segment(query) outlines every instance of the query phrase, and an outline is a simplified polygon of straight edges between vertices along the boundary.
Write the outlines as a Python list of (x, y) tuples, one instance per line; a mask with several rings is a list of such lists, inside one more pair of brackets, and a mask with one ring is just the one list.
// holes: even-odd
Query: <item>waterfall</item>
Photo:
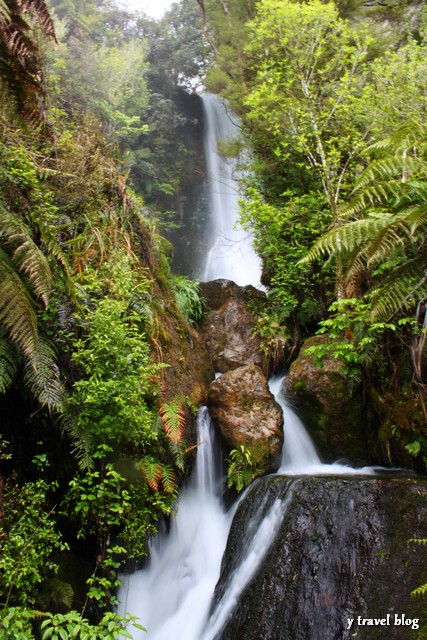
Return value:
[(209, 185), (209, 230), (210, 246), (205, 267), (199, 279), (206, 281), (222, 278), (229, 279), (242, 286), (250, 284), (255, 286), (260, 284), (261, 266), (260, 261), (252, 248), (252, 235), (247, 231), (235, 227), (238, 221), (239, 197), (239, 187), (237, 181), (237, 160), (225, 157), (219, 150), (219, 143), (235, 139), (238, 135), (238, 126), (236, 118), (216, 96), (205, 92), (202, 96), (205, 118), (204, 147)]
[(159, 533), (149, 546), (149, 563), (146, 569), (136, 572), (130, 576), (122, 576), (123, 585), (119, 594), (121, 614), (127, 611), (138, 616), (149, 633), (132, 631), (135, 640), (199, 640), (208, 612), (213, 591), (219, 576), (221, 560), (229, 527), (229, 519), (222, 504), (221, 493), (224, 480), (219, 447), (215, 439), (208, 411), (203, 406), (199, 411), (197, 424), (199, 444), (196, 461), (188, 486), (182, 491), (176, 516), (171, 523), (170, 531)]
[[(181, 492), (176, 517), (172, 519), (169, 532), (162, 531), (150, 542), (148, 566), (129, 576), (122, 576), (123, 585), (119, 592), (120, 613), (130, 612), (141, 620), (149, 633), (131, 630), (136, 640), (213, 640), (236, 605), (237, 599), (259, 566), (272, 541), (286, 511), (288, 498), (276, 500), (267, 512), (260, 512), (248, 523), (247, 538), (242, 546), (242, 553), (225, 593), (208, 619), (213, 592), (219, 577), (222, 557), (235, 508), (228, 515), (220, 497), (225, 480), (220, 461), (220, 455), (207, 409), (202, 407), (198, 416), (198, 443), (196, 463), (188, 484)], [(210, 231), (212, 243), (206, 262), (203, 279), (227, 278), (241, 285), (260, 283), (260, 263), (252, 248), (250, 236), (245, 232), (236, 230), (238, 191), (234, 178), (235, 162), (224, 158), (218, 151), (217, 142), (235, 136), (237, 126), (221, 102), (211, 95), (205, 93), (202, 97), (206, 116), (206, 133), (205, 146), (211, 193)], [(372, 473), (372, 469), (354, 469), (342, 464), (326, 465), (322, 463), (306, 430), (280, 393), (284, 377), (276, 377), (270, 383), (270, 388), (283, 409), (285, 446), (279, 473), (285, 475)], [(295, 481), (289, 483), (289, 497)]]
[(304, 425), (286, 400), (282, 392), (285, 376), (274, 376), (269, 383), (270, 390), (282, 408), (284, 419), (284, 443), (281, 464), (277, 474), (296, 475), (373, 475), (376, 471), (375, 467), (354, 468), (344, 463), (336, 462), (329, 464), (323, 464)]

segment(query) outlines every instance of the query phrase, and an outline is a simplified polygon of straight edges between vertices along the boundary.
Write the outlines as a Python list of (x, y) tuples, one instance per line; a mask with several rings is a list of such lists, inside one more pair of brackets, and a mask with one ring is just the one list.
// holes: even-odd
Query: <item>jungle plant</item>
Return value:
[(199, 282), (196, 280), (191, 280), (184, 276), (177, 275), (173, 275), (171, 282), (174, 295), (178, 307), (187, 321), (192, 324), (196, 324), (203, 317), (203, 304), (199, 292)]
[(355, 382), (361, 381), (363, 368), (368, 368), (379, 354), (386, 334), (398, 332), (398, 328), (407, 324), (408, 319), (404, 318), (394, 323), (381, 321), (373, 321), (371, 314), (371, 307), (369, 301), (354, 298), (337, 300), (329, 308), (329, 317), (319, 323), (318, 335), (326, 334), (330, 340), (310, 347), (305, 350), (306, 355), (313, 354), (316, 364), (321, 367), (325, 357), (332, 357), (340, 363), (342, 372)]
[(367, 269), (375, 276), (371, 284), (373, 318), (387, 318), (402, 310), (411, 309), (427, 297), (427, 278), (425, 272), (427, 219), (425, 206), (427, 189), (426, 176), (426, 127), (422, 122), (410, 121), (403, 126), (390, 137), (372, 146), (370, 150), (379, 153), (380, 157), (372, 162), (358, 179), (352, 201), (343, 210), (335, 226), (318, 240), (305, 258), (300, 262), (305, 263), (326, 253), (332, 256), (340, 255), (345, 262), (348, 288), (365, 276)]
[(3, 144), (0, 150), (3, 167), (0, 181), (3, 193), (0, 203), (0, 234), (2, 241), (0, 252), (0, 349), (1, 353), (0, 390), (4, 391), (9, 386), (22, 361), (25, 382), (37, 399), (50, 408), (60, 407), (63, 395), (53, 350), (40, 330), (37, 312), (41, 309), (48, 310), (53, 286), (71, 291), (69, 266), (63, 251), (57, 240), (55, 227), (57, 212), (52, 193), (41, 184), (31, 153), (21, 147)]
[(131, 303), (136, 294), (147, 290), (149, 283), (132, 267), (132, 257), (123, 252), (118, 252), (110, 262), (104, 264), (99, 271), (89, 270), (85, 273), (83, 282), (87, 297), (80, 322), (84, 330), (83, 336), (75, 342), (74, 360), (85, 376), (76, 381), (69, 402), (72, 430), (77, 437), (92, 439), (95, 444), (109, 444), (122, 447), (131, 446), (142, 452), (147, 444), (152, 444), (159, 438), (155, 428), (156, 400), (158, 396), (158, 373), (162, 366), (152, 363), (148, 344), (144, 332), (144, 319)]
[[(41, 31), (45, 37), (56, 40), (53, 22), (47, 3), (43, 0), (0, 0), (0, 85), (3, 93), (13, 105), (16, 111), (30, 121), (39, 121), (45, 118), (44, 100), (45, 90), (39, 45), (37, 37), (37, 29)], [(2, 98), (3, 107), (8, 102)]]
[(227, 479), (228, 488), (234, 487), (239, 493), (255, 479), (262, 471), (257, 465), (249, 448), (242, 444), (235, 449), (231, 450), (228, 458)]

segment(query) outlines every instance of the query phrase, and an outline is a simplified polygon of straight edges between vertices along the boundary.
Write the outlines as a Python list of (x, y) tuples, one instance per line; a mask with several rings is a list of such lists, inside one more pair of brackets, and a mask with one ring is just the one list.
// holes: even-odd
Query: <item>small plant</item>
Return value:
[(242, 444), (238, 448), (231, 450), (228, 460), (227, 479), (228, 488), (234, 487), (239, 493), (254, 480), (262, 471), (257, 465), (250, 450)]
[(175, 298), (178, 307), (188, 322), (195, 325), (203, 316), (203, 305), (199, 293), (199, 282), (196, 280), (191, 280), (185, 277), (186, 276), (174, 275), (172, 281), (172, 288)]

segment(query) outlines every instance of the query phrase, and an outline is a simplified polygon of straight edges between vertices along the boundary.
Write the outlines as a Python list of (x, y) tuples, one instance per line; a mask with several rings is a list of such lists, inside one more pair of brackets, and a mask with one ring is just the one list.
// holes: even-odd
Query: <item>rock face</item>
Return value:
[(341, 458), (348, 458), (357, 465), (379, 463), (369, 444), (362, 414), (362, 400), (359, 394), (353, 393), (348, 378), (341, 372), (339, 362), (331, 356), (325, 358), (321, 367), (316, 366), (313, 356), (306, 353), (306, 348), (325, 342), (326, 336), (317, 336), (306, 340), (298, 357), (293, 364), (285, 383), (285, 393), (291, 400), (313, 439), (318, 450), (324, 461), (331, 462)]
[(265, 294), (258, 291), (252, 286), (240, 287), (233, 282), (226, 280), (220, 279), (201, 284), (201, 294), (209, 311), (199, 328), (201, 334), (204, 338), (214, 369), (219, 372), (223, 373), (251, 363), (261, 366), (262, 362), (262, 357), (259, 338), (254, 332), (255, 323), (251, 314), (247, 307), (247, 302), (251, 300), (254, 304), (264, 304)]
[[(408, 544), (408, 539), (426, 537), (427, 505), (427, 480), (399, 477), (331, 478), (320, 477), (291, 479), (280, 476), (269, 476), (256, 481), (237, 510), (230, 532), (219, 581), (217, 585), (208, 626), (211, 640), (349, 640), (354, 637), (362, 640), (417, 640), (426, 637), (427, 616), (423, 599), (409, 596), (412, 589), (425, 583), (427, 567), (424, 550), (419, 544)], [(263, 525), (265, 539), (272, 538), (264, 551), (255, 552), (257, 534)], [(388, 625), (369, 626), (357, 625), (357, 617), (388, 620)], [(394, 624), (405, 619), (418, 620), (419, 631), (407, 624)], [(235, 588), (239, 571), (243, 586), (237, 601)], [(277, 523), (272, 532), (268, 533), (266, 514)], [(348, 630), (348, 618), (356, 620)], [(251, 555), (250, 568), (244, 564)]]
[(241, 300), (230, 299), (218, 309), (210, 312), (203, 323), (202, 331), (206, 337), (206, 346), (215, 370), (223, 373), (251, 363), (261, 366), (262, 363), (259, 338), (253, 332), (253, 322), (252, 317)]
[(218, 279), (208, 282), (200, 283), (200, 293), (205, 303), (206, 308), (210, 310), (217, 310), (226, 302), (231, 298), (245, 302), (250, 302), (257, 301), (262, 305), (266, 300), (266, 294), (251, 285), (242, 287), (230, 280), (224, 279)]
[(283, 418), (281, 409), (270, 392), (263, 372), (258, 366), (251, 364), (229, 372), (222, 375), (210, 385), (208, 395), (208, 404), (211, 415), (218, 426), (223, 438), (230, 447), (234, 448), (241, 444), (249, 447), (256, 461), (266, 465), (266, 469), (277, 468), (283, 439)]

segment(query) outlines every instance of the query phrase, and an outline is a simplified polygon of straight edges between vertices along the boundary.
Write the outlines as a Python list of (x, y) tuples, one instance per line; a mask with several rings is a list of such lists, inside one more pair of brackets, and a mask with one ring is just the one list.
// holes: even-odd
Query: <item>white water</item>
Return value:
[(270, 380), (269, 387), (282, 409), (284, 418), (284, 443), (282, 454), (281, 466), (277, 472), (278, 474), (295, 475), (375, 475), (376, 468), (370, 467), (354, 468), (344, 463), (336, 462), (329, 464), (322, 463), (307, 431), (301, 421), (286, 401), (281, 391), (285, 376), (275, 376)]
[(223, 479), (213, 437), (210, 418), (205, 407), (199, 410), (198, 423), (198, 447), (196, 463), (188, 487), (182, 492), (176, 517), (172, 520), (170, 532), (159, 534), (149, 546), (150, 564), (146, 569), (122, 578), (123, 586), (119, 592), (120, 613), (129, 612), (138, 616), (149, 633), (132, 631), (135, 640), (199, 640), (206, 619), (213, 591), (219, 575), (221, 560), (229, 527), (229, 521), (220, 499), (220, 492)]
[(235, 159), (225, 157), (218, 151), (218, 142), (225, 142), (235, 139), (239, 133), (235, 116), (229, 112), (221, 101), (212, 94), (205, 93), (201, 95), (205, 116), (204, 148), (209, 184), (210, 228), (209, 232), (212, 240), (204, 271), (200, 279), (206, 281), (222, 278), (230, 279), (241, 286), (251, 284), (255, 286), (260, 284), (261, 264), (252, 247), (252, 238), (250, 232), (235, 228), (238, 220), (239, 187), (235, 179), (237, 170)]

